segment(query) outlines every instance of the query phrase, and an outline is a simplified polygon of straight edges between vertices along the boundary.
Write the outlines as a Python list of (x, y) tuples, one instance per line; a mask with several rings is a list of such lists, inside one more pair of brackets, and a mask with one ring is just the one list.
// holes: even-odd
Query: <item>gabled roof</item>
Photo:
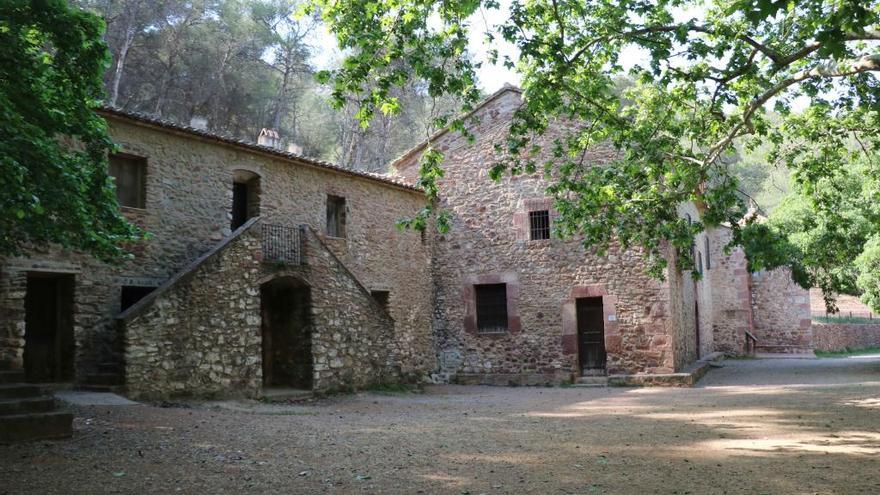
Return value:
[(325, 161), (265, 146), (196, 128), (179, 124), (140, 113), (109, 107), (103, 107), (95, 111), (100, 115), (119, 119), (167, 131), (184, 134), (216, 142), (249, 152), (267, 155), (284, 160), (292, 164), (322, 169), (411, 191), (421, 192), (421, 189), (389, 175), (361, 171), (347, 168)]
[[(424, 150), (429, 143), (434, 141), (446, 134), (451, 129), (447, 126), (436, 131), (424, 141), (406, 151), (400, 156), (392, 161), (389, 165), (389, 168), (393, 167), (396, 168), (402, 162), (409, 159), (416, 154)], [(522, 94), (522, 89), (512, 85), (505, 83), (502, 87), (479, 103), (471, 110), (459, 118), (466, 120), (482, 109), (489, 105), (506, 93), (510, 92)]]

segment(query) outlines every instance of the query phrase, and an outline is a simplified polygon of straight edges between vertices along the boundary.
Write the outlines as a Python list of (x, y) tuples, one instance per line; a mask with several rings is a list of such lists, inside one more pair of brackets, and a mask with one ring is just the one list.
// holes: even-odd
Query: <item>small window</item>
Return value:
[(550, 239), (550, 219), (548, 210), (541, 210), (537, 211), (533, 211), (529, 212), (530, 232), (530, 240), (543, 240)]
[(476, 303), (476, 315), (478, 332), (483, 333), (489, 333), (506, 332), (508, 328), (507, 295), (506, 284), (483, 284), (474, 286)]
[(710, 241), (708, 236), (706, 236), (704, 240), (705, 256), (705, 266), (706, 270), (710, 270), (711, 266), (710, 247)]
[(372, 290), (371, 293), (372, 296), (379, 305), (387, 312), (389, 312), (390, 291), (386, 290)]
[(702, 252), (697, 251), (697, 261), (696, 259), (697, 266), (697, 270), (701, 275), (703, 272), (703, 261)]
[(156, 287), (130, 286), (123, 286), (121, 292), (120, 311), (124, 311), (145, 297), (153, 291)]
[(120, 206), (139, 208), (145, 208), (145, 183), (146, 159), (134, 156), (113, 154), (109, 158), (108, 174), (114, 178), (117, 199)]
[(327, 228), (326, 232), (328, 236), (341, 238), (345, 237), (345, 210), (346, 203), (345, 198), (336, 196), (328, 195), (326, 204), (327, 222)]

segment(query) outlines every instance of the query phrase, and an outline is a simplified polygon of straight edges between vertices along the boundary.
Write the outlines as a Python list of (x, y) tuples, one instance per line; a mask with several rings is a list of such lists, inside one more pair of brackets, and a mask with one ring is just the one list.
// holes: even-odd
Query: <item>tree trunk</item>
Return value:
[(115, 107), (118, 98), (120, 82), (123, 74), (127, 55), (134, 39), (135, 30), (133, 27), (129, 27), (126, 31), (125, 37), (118, 56), (113, 78), (109, 103), (110, 107)]

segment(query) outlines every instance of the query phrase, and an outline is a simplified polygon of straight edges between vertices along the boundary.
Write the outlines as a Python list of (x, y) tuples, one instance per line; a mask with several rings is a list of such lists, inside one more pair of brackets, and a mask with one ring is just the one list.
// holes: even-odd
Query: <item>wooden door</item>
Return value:
[(577, 299), (576, 304), (580, 367), (583, 374), (603, 374), (606, 366), (606, 355), (604, 337), (604, 322), (602, 297)]

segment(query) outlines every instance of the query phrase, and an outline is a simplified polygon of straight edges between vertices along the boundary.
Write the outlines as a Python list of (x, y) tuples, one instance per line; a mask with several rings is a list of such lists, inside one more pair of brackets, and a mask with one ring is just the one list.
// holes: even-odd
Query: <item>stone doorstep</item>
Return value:
[(279, 388), (269, 387), (263, 389), (261, 396), (261, 400), (264, 402), (273, 403), (284, 403), (305, 401), (313, 398), (314, 394), (312, 390), (297, 389), (278, 387)]
[(797, 353), (793, 352), (778, 353), (770, 352), (757, 352), (754, 356), (758, 359), (818, 359), (814, 352), (810, 351), (811, 352), (801, 352)]
[(664, 387), (691, 387), (697, 383), (708, 371), (711, 367), (711, 364), (723, 358), (723, 354), (715, 352), (711, 354), (687, 367), (684, 371), (676, 373), (660, 374), (643, 374), (621, 375), (612, 375), (608, 377), (608, 386), (625, 387), (659, 386)]

